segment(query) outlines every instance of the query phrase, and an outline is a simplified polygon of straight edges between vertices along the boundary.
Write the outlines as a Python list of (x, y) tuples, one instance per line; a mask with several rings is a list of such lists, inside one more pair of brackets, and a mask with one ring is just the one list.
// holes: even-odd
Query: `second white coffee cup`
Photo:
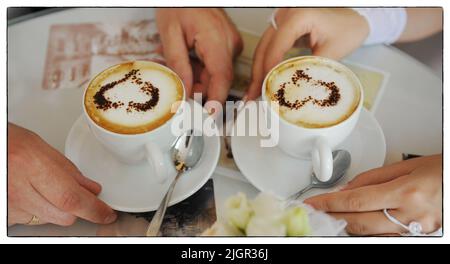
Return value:
[[(333, 171), (333, 162), (332, 151), (349, 136), (358, 121), (363, 104), (363, 98), (364, 98), (362, 86), (356, 75), (344, 65), (330, 59), (314, 56), (305, 56), (301, 57), (296, 57), (282, 62), (273, 68), (267, 75), (262, 86), (262, 98), (266, 103), (265, 114), (270, 122), (279, 122), (278, 147), (287, 154), (300, 159), (306, 159), (312, 161), (313, 170), (317, 178), (321, 181), (326, 181), (331, 178)], [(338, 68), (353, 79), (357, 85), (360, 93), (358, 105), (348, 118), (332, 126), (313, 128), (300, 126), (289, 122), (280, 116), (270, 105), (270, 100), (266, 94), (266, 83), (273, 70), (284, 64), (305, 59), (311, 59), (316, 60)]]

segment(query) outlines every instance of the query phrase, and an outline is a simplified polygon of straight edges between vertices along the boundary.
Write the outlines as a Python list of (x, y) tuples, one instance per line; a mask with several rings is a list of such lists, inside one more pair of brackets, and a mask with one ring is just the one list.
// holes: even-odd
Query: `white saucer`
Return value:
[[(150, 174), (152, 170), (150, 166), (144, 163), (137, 165), (126, 165), (119, 161), (98, 142), (90, 130), (83, 114), (77, 120), (72, 127), (66, 140), (65, 149), (65, 154), (79, 169), (86, 177), (98, 182), (102, 185), (102, 191), (99, 196), (100, 199), (116, 210), (127, 212), (144, 212), (153, 211), (157, 209), (170, 184), (170, 179), (161, 184)], [(179, 179), (174, 190), (169, 206), (182, 201), (192, 195), (203, 186), (213, 173), (218, 161), (220, 150), (220, 140), (218, 136), (208, 136), (204, 135), (205, 143), (204, 152), (197, 166), (187, 172)], [(175, 170), (170, 160), (169, 153), (166, 157), (173, 178), (175, 175)], [(203, 113), (203, 120), (207, 117), (206, 111)], [(191, 99), (189, 102), (192, 106), (194, 103)]]
[[(238, 167), (242, 173), (248, 180), (252, 184), (261, 191), (271, 193), (280, 199), (285, 199), (308, 185), (312, 171), (312, 166), (310, 161), (296, 159), (286, 154), (277, 147), (267, 148), (261, 148), (259, 142), (260, 136), (233, 136), (231, 142), (231, 146), (234, 159)], [(363, 108), (360, 118), (354, 130), (347, 140), (340, 145), (337, 149), (344, 149), (350, 152), (352, 160), (351, 165), (346, 175), (339, 184), (344, 184), (360, 173), (383, 165), (386, 152), (386, 147), (384, 135), (378, 123), (371, 113)], [(305, 194), (302, 199), (315, 195), (331, 191), (335, 188), (329, 189), (313, 189)], [(245, 111), (241, 111), (241, 115), (237, 116), (239, 120)], [(264, 121), (262, 117), (259, 122)]]

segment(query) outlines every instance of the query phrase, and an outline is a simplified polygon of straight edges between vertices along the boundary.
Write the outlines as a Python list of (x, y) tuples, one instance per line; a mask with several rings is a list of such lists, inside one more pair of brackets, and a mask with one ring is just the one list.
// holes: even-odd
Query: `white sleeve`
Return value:
[(397, 41), (403, 32), (406, 26), (407, 20), (407, 14), (405, 8), (352, 8), (357, 12), (366, 19), (369, 25), (370, 32), (363, 45), (384, 44), (391, 44)]

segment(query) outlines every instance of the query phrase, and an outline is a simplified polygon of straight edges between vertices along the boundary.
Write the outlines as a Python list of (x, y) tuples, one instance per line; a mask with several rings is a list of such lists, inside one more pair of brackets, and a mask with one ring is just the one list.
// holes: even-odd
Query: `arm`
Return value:
[(443, 12), (442, 8), (406, 8), (407, 16), (407, 23), (405, 28), (403, 32), (397, 42), (410, 42), (419, 40), (430, 36), (440, 31), (442, 31), (443, 27)]

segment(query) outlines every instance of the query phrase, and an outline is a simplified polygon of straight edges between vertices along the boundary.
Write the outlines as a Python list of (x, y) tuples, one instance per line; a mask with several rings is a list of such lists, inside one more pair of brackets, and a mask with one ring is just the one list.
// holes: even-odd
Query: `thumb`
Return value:
[(89, 179), (80, 173), (76, 173), (74, 176), (75, 180), (83, 187), (85, 188), (92, 193), (96, 195), (97, 195), (101, 192), (102, 188), (100, 184), (94, 181)]

